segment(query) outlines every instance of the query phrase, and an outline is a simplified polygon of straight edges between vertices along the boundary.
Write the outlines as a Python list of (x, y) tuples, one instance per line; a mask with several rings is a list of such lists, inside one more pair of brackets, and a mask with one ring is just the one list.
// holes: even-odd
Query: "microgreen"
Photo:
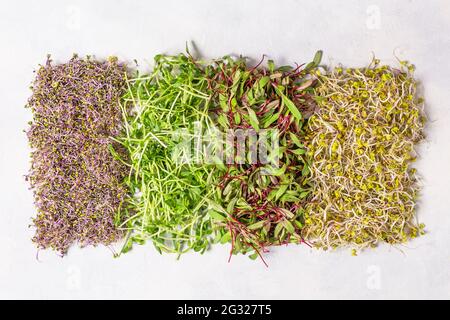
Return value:
[[(192, 249), (203, 253), (209, 246), (208, 238), (212, 232), (210, 218), (207, 214), (209, 200), (213, 195), (214, 173), (207, 167), (190, 160), (192, 155), (183, 155), (179, 148), (181, 141), (190, 146), (197, 138), (193, 134), (195, 125), (201, 124), (207, 127), (212, 125), (208, 112), (210, 105), (210, 96), (207, 89), (208, 81), (204, 74), (205, 70), (190, 57), (181, 54), (176, 56), (159, 55), (155, 57), (155, 66), (150, 74), (138, 74), (128, 81), (128, 90), (123, 97), (123, 104), (126, 121), (124, 133), (118, 140), (129, 152), (131, 172), (126, 182), (134, 196), (130, 198), (128, 207), (123, 207), (126, 212), (130, 211), (130, 218), (118, 227), (130, 231), (130, 237), (122, 251), (125, 252), (130, 249), (133, 243), (142, 243), (150, 239), (159, 252), (171, 252), (180, 254)], [(128, 105), (134, 112), (127, 112)], [(180, 161), (185, 157), (187, 161)]]
[[(110, 153), (110, 147), (115, 143), (108, 137), (116, 135), (120, 132), (121, 114), (118, 101), (124, 89), (126, 68), (113, 57), (106, 61), (96, 61), (90, 58), (82, 59), (74, 56), (69, 62), (55, 65), (48, 59), (45, 65), (40, 67), (32, 86), (32, 94), (27, 106), (32, 110), (33, 120), (27, 133), (32, 148), (30, 173), (27, 177), (32, 188), (38, 213), (33, 221), (36, 232), (33, 240), (39, 248), (53, 248), (62, 254), (66, 253), (71, 244), (78, 242), (81, 246), (103, 244), (108, 245), (122, 237), (122, 232), (115, 228), (115, 215), (124, 199), (127, 189), (121, 183), (128, 170), (123, 164), (115, 160)], [(121, 148), (116, 151), (126, 158)]]
[(319, 84), (315, 89), (318, 106), (317, 112), (309, 119), (307, 141), (308, 156), (313, 160), (310, 167), (312, 184), (312, 191), (310, 201), (306, 207), (306, 225), (302, 234), (317, 246), (325, 248), (334, 248), (342, 246), (354, 246), (358, 248), (373, 246), (380, 242), (397, 244), (423, 233), (423, 225), (416, 222), (415, 213), (416, 199), (419, 190), (415, 170), (409, 166), (415, 158), (414, 145), (423, 138), (423, 100), (417, 96), (417, 83), (413, 76), (413, 66), (403, 61), (400, 70), (386, 66), (380, 66), (378, 60), (374, 60), (367, 68), (345, 68), (340, 67), (319, 76)]
[[(278, 131), (279, 147), (276, 151), (279, 159), (279, 166), (275, 168), (268, 166), (260, 161), (249, 163), (242, 163), (237, 159), (225, 167), (216, 169), (221, 171), (221, 179), (217, 188), (220, 195), (220, 205), (213, 217), (216, 226), (220, 227), (216, 242), (232, 242), (231, 254), (242, 253), (250, 253), (251, 258), (261, 257), (268, 246), (292, 243), (302, 243), (301, 230), (303, 226), (303, 212), (310, 189), (307, 169), (308, 165), (302, 140), (304, 139), (304, 121), (312, 113), (315, 103), (311, 94), (314, 81), (309, 72), (300, 66), (296, 68), (286, 67), (276, 68), (272, 60), (268, 62), (268, 68), (260, 67), (248, 67), (245, 60), (226, 57), (216, 61), (210, 84), (214, 94), (214, 101), (218, 101), (218, 107), (212, 111), (219, 120), (218, 124), (221, 129), (250, 129), (258, 132), (262, 129)], [(313, 63), (309, 65), (308, 70), (314, 70), (320, 62), (320, 52)], [(248, 138), (246, 147), (251, 151), (252, 143)]]

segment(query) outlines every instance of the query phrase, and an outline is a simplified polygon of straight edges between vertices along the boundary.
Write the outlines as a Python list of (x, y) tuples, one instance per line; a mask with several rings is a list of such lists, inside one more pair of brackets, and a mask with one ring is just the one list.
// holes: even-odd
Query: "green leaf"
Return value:
[(226, 209), (229, 214), (232, 214), (234, 210), (234, 208), (238, 199), (237, 198), (233, 198), (228, 204)]
[(309, 195), (310, 192), (309, 191), (305, 191), (301, 193), (300, 193), (299, 197), (300, 199), (304, 198)]
[(312, 85), (313, 82), (314, 81), (310, 79), (304, 82), (298, 87), (297, 88), (296, 90), (300, 91), (304, 90), (308, 88)]
[(327, 100), (325, 97), (319, 96), (314, 96), (314, 100), (319, 104), (321, 104)]
[(283, 220), (281, 223), (283, 226), (288, 232), (289, 233), (295, 233), (295, 229), (291, 222), (287, 220)]
[(254, 253), (250, 255), (249, 254), (249, 258), (253, 260), (256, 260), (258, 257), (259, 256), (258, 253)]
[(259, 88), (263, 89), (269, 82), (270, 81), (270, 77), (266, 76), (262, 77), (259, 81), (258, 86), (259, 84)]
[(225, 114), (222, 113), (218, 116), (217, 121), (222, 127), (226, 128), (230, 127), (228, 126), (230, 125), (228, 120)]
[(219, 232), (218, 231), (215, 235), (213, 241), (212, 239), (212, 243), (216, 244), (219, 243), (221, 238), (222, 238), (222, 234)]
[(235, 245), (234, 247), (236, 251), (236, 252), (240, 252), (242, 249), (242, 243), (239, 237), (236, 237)]
[(247, 98), (248, 105), (250, 105), (250, 106), (254, 104), (254, 99), (253, 90), (248, 90), (246, 94)]
[(302, 155), (306, 153), (306, 150), (304, 149), (295, 149), (297, 150), (293, 150), (292, 152), (297, 155)]
[(211, 200), (208, 200), (209, 207), (214, 211), (219, 212), (226, 214), (227, 214), (227, 213), (222, 206)]
[(297, 197), (289, 194), (284, 194), (280, 199), (281, 202), (296, 202), (300, 201), (300, 198)]
[(132, 249), (133, 241), (131, 238), (129, 238), (124, 245), (121, 250), (121, 253), (126, 253), (130, 251)]
[(284, 65), (286, 66), (281, 66), (277, 68), (277, 71), (286, 72), (292, 71), (293, 69), (293, 67), (288, 65)]
[(273, 72), (275, 67), (274, 65), (274, 61), (272, 60), (268, 60), (268, 68), (271, 74)]
[(288, 185), (281, 185), (276, 192), (275, 197), (275, 201), (279, 199), (286, 191), (288, 187)]
[(234, 96), (231, 100), (231, 105), (234, 109), (237, 105), (237, 100)]
[(317, 67), (320, 63), (322, 59), (323, 52), (324, 51), (321, 50), (317, 51), (314, 57), (313, 62)]
[(274, 237), (277, 238), (278, 238), (278, 237), (280, 233), (283, 229), (283, 225), (282, 223), (278, 223), (275, 228), (274, 233)]
[(303, 176), (307, 176), (310, 172), (309, 167), (310, 166), (306, 163), (305, 162), (302, 170), (302, 174)]
[(229, 194), (233, 188), (233, 187), (232, 183), (228, 183), (224, 189), (223, 190), (222, 194), (225, 196)]
[(238, 96), (240, 97), (244, 91), (244, 87), (246, 83), (246, 81), (250, 75), (250, 73), (249, 71), (246, 71), (242, 74), (241, 78), (240, 83)]
[(284, 164), (283, 167), (277, 168), (270, 166), (268, 166), (264, 167), (264, 172), (269, 175), (278, 176), (280, 176), (284, 174), (286, 170), (287, 166), (287, 164)]
[(270, 78), (271, 80), (280, 79), (283, 77), (283, 73), (281, 72), (274, 72), (276, 73), (272, 73), (270, 76)]
[(297, 120), (301, 120), (302, 118), (302, 116), (300, 112), (293, 102), (283, 93), (284, 87), (280, 85), (275, 88), (276, 93), (282, 98), (283, 105), (284, 103), (291, 113)]
[(298, 220), (295, 220), (294, 222), (296, 226), (300, 229), (303, 228), (303, 224)]
[(266, 110), (272, 110), (272, 109), (274, 110), (278, 108), (280, 103), (278, 99), (276, 100), (274, 100), (267, 104), (266, 108), (268, 109)]
[(227, 232), (221, 237), (220, 242), (222, 244), (228, 243), (231, 239), (231, 235), (229, 231)]
[(292, 114), (296, 119), (301, 120), (302, 118), (302, 116), (300, 112), (293, 102), (286, 96), (283, 93), (282, 98), (282, 100)]
[(249, 121), (252, 127), (258, 132), (259, 130), (259, 123), (258, 119), (254, 110), (250, 108), (247, 108), (249, 117)]
[(239, 198), (237, 201), (236, 205), (240, 208), (243, 209), (251, 210), (252, 208), (247, 202), (244, 198)]
[(248, 227), (248, 229), (253, 230), (259, 229), (263, 227), (266, 222), (266, 220), (262, 220), (260, 221), (259, 221), (255, 223), (254, 223)]
[(288, 219), (292, 219), (294, 216), (294, 214), (290, 211), (284, 208), (279, 208), (280, 211), (283, 212), (284, 216)]
[(160, 247), (157, 243), (158, 242), (153, 242), (153, 244), (155, 248), (158, 252), (158, 253), (162, 255), (162, 251)]
[(300, 141), (298, 137), (292, 132), (291, 133), (290, 131), (289, 136), (293, 143), (299, 147), (299, 148), (303, 148), (304, 146)]
[(226, 218), (218, 212), (213, 210), (209, 210), (208, 213), (209, 216), (213, 219), (217, 220), (222, 221), (226, 220)]
[(263, 125), (264, 128), (268, 128), (271, 124), (277, 120), (278, 120), (278, 119), (280, 115), (279, 111), (278, 113), (274, 114), (266, 119), (264, 120)]
[(238, 70), (234, 73), (233, 78), (233, 82), (231, 90), (232, 95), (233, 94), (235, 94), (238, 88), (241, 78), (241, 72), (242, 71)]
[(219, 103), (221, 107), (224, 112), (228, 112), (229, 108), (227, 97), (223, 94), (219, 94)]
[(237, 125), (239, 125), (241, 122), (241, 118), (240, 114), (236, 112), (234, 115), (234, 120)]
[(321, 62), (323, 53), (322, 50), (318, 50), (320, 51), (317, 51), (314, 57), (312, 62), (308, 63), (304, 69), (306, 71), (308, 71), (317, 67), (320, 63)]

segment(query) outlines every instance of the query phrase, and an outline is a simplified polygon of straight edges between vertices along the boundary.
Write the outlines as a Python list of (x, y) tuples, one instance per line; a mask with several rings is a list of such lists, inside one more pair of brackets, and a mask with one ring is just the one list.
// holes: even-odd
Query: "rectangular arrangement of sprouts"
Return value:
[[(399, 68), (380, 65), (375, 59), (365, 68), (336, 68), (329, 70), (320, 65), (322, 51), (308, 64), (277, 67), (271, 59), (250, 67), (244, 58), (227, 57), (209, 61), (196, 60), (189, 54), (157, 55), (151, 73), (132, 72), (114, 58), (103, 61), (75, 57), (66, 63), (55, 65), (49, 60), (37, 72), (28, 105), (34, 114), (27, 134), (32, 148), (32, 165), (28, 176), (38, 212), (32, 223), (37, 231), (33, 240), (39, 248), (52, 248), (65, 255), (71, 244), (90, 245), (109, 245), (120, 240), (124, 243), (120, 252), (128, 252), (134, 245), (150, 241), (160, 253), (167, 252), (181, 254), (191, 250), (202, 253), (215, 243), (230, 244), (230, 255), (243, 253), (254, 259), (263, 256), (271, 247), (293, 243), (325, 249), (347, 247), (357, 250), (383, 243), (397, 245), (424, 233), (424, 225), (417, 221), (415, 210), (419, 189), (415, 169), (410, 166), (416, 156), (414, 147), (423, 137), (424, 116), (423, 101), (418, 95), (412, 65), (401, 61)], [(267, 157), (261, 157), (261, 150), (269, 151)]]
[(415, 169), (410, 167), (410, 163), (415, 160), (414, 145), (423, 138), (423, 100), (417, 96), (417, 84), (412, 75), (413, 67), (405, 62), (401, 62), (401, 70), (385, 66), (379, 66), (379, 61), (375, 60), (368, 67), (359, 69), (338, 67), (323, 75), (319, 75), (316, 90), (317, 110), (309, 120), (307, 142), (308, 154), (311, 160), (311, 182), (313, 190), (305, 211), (305, 223), (304, 236), (317, 246), (327, 248), (335, 248), (348, 245), (360, 248), (372, 247), (381, 242), (396, 244), (405, 242), (423, 232), (423, 224), (419, 224), (415, 216), (415, 205), (419, 189)]
[(191, 161), (181, 161), (183, 156), (175, 153), (182, 151), (180, 147), (181, 143), (189, 144), (195, 139), (194, 127), (200, 123), (207, 127), (213, 125), (208, 113), (211, 103), (208, 91), (208, 81), (202, 67), (184, 55), (172, 56), (158, 55), (155, 59), (154, 70), (149, 74), (140, 75), (128, 80), (128, 89), (123, 98), (123, 109), (125, 121), (123, 135), (115, 139), (127, 150), (130, 157), (129, 165), (131, 169), (125, 182), (132, 196), (128, 200), (128, 204), (124, 209), (128, 218), (118, 227), (128, 231), (129, 237), (122, 251), (128, 251), (134, 243), (143, 243), (147, 240), (151, 240), (158, 251), (163, 252), (183, 253), (191, 249), (202, 252), (208, 248), (208, 238), (212, 233), (211, 219), (206, 215), (210, 200), (213, 196), (217, 175), (209, 166), (203, 166)]
[(96, 61), (90, 58), (82, 59), (75, 56), (66, 63), (54, 65), (50, 59), (38, 69), (32, 88), (33, 94), (27, 103), (33, 114), (33, 120), (27, 133), (32, 151), (31, 157), (32, 163), (28, 178), (33, 191), (38, 214), (33, 221), (36, 231), (33, 240), (40, 249), (53, 248), (63, 255), (74, 242), (83, 246), (100, 244), (109, 245), (122, 237), (122, 233), (116, 226), (115, 216), (127, 193), (127, 188), (122, 182), (128, 171), (126, 166), (114, 159), (110, 151), (112, 142), (110, 137), (119, 134), (121, 130), (121, 115), (118, 101), (124, 92), (126, 68), (114, 59), (106, 61)]

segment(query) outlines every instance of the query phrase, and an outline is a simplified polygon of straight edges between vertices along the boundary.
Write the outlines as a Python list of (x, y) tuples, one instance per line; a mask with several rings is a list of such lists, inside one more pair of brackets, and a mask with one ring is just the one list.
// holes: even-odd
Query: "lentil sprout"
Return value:
[(315, 88), (319, 110), (309, 119), (307, 140), (308, 156), (312, 159), (311, 180), (313, 187), (310, 200), (306, 207), (306, 224), (302, 235), (318, 247), (329, 248), (352, 246), (357, 248), (372, 247), (381, 242), (392, 244), (402, 243), (423, 233), (424, 224), (418, 224), (415, 214), (415, 209), (419, 188), (415, 169), (409, 166), (415, 159), (414, 145), (422, 139), (424, 122), (423, 101), (417, 94), (417, 83), (413, 76), (414, 67), (406, 62), (401, 62), (401, 70), (379, 65), (379, 60), (374, 60), (367, 68), (336, 68), (330, 72), (318, 76), (319, 85)]

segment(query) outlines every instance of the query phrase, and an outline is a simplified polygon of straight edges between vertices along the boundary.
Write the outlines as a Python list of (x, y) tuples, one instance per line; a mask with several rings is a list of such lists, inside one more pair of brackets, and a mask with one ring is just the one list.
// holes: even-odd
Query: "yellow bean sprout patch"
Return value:
[(318, 75), (319, 85), (315, 88), (318, 106), (314, 115), (309, 119), (307, 140), (308, 154), (311, 160), (311, 176), (313, 188), (311, 200), (306, 206), (303, 236), (316, 246), (324, 249), (345, 246), (356, 248), (372, 247), (381, 242), (392, 244), (402, 243), (423, 233), (423, 224), (419, 224), (415, 216), (415, 206), (419, 188), (415, 171), (410, 165), (415, 159), (414, 145), (423, 138), (424, 117), (423, 112), (423, 99), (417, 96), (417, 83), (413, 77), (414, 66), (402, 61), (400, 69), (379, 65), (379, 60), (374, 60), (367, 68), (345, 69), (339, 67), (327, 73)]

